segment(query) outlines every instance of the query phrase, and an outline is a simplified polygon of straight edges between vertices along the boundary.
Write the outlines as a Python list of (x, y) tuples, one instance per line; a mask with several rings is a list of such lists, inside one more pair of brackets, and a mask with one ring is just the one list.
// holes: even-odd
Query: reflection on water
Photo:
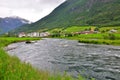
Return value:
[(55, 39), (43, 39), (45, 40), (38, 41), (35, 43), (29, 44), (25, 44), (24, 42), (12, 44), (7, 47), (10, 48), (15, 48), (13, 49), (8, 50), (8, 53), (11, 55), (15, 55), (19, 57), (22, 61), (28, 62), (32, 64), (34, 66), (41, 69), (46, 70), (53, 72), (63, 72), (65, 71), (71, 75), (72, 75), (75, 77), (80, 74), (88, 78), (93, 77), (97, 79), (95, 80), (120, 80), (120, 47), (110, 46), (103, 45), (99, 45), (87, 44), (79, 43), (76, 41), (69, 40)]

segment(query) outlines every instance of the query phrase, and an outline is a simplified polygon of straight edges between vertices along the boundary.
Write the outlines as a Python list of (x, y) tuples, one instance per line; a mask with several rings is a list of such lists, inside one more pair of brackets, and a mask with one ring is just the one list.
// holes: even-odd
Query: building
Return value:
[(28, 33), (27, 36), (28, 37), (46, 37), (50, 35), (50, 33), (46, 32), (41, 32), (43, 33), (37, 32), (30, 32), (32, 33)]
[(50, 33), (46, 32), (42, 32), (41, 34), (40, 32), (40, 37), (46, 37), (50, 35)]
[(113, 29), (108, 32), (110, 33), (116, 33), (118, 31), (114, 29)]
[(79, 32), (75, 32), (74, 34), (93, 34), (95, 32), (91, 31), (83, 31)]
[(26, 37), (26, 34), (23, 32), (22, 32), (18, 34), (18, 37)]

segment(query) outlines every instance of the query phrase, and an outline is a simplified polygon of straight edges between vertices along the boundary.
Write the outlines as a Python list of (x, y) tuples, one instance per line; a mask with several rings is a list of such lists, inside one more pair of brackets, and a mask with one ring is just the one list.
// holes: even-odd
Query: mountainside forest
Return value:
[(91, 25), (98, 26), (116, 26), (120, 25), (120, 8), (119, 10), (120, 6), (120, 0), (66, 0), (64, 3), (59, 6), (51, 13), (45, 17), (34, 23), (29, 25), (26, 25), (22, 27), (15, 30), (15, 31), (19, 32), (21, 31), (25, 31), (29, 32), (36, 31), (42, 29), (49, 29), (62, 27), (66, 28), (64, 27), (77, 26), (89, 25), (93, 26)]

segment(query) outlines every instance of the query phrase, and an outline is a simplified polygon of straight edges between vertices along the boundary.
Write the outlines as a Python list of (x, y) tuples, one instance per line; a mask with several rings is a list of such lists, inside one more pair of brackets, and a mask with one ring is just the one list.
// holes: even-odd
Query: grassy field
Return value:
[(93, 26), (79, 26), (81, 27), (77, 26), (71, 26), (73, 27), (66, 28), (64, 31), (68, 33), (74, 32), (78, 32), (91, 29), (92, 28), (96, 28)]
[(91, 39), (106, 39), (106, 40), (111, 38), (111, 40), (113, 35), (115, 40), (119, 40), (120, 38), (120, 34), (112, 34), (102, 33), (104, 34), (101, 33), (99, 34), (86, 34), (88, 35), (84, 34), (78, 35), (78, 38)]
[[(16, 57), (14, 56), (10, 56), (5, 52), (3, 48), (9, 44), (12, 43), (24, 41), (31, 40), (38, 40), (41, 38), (0, 38), (0, 80), (76, 80), (71, 77), (65, 74), (63, 76), (57, 75), (53, 75), (48, 72), (47, 72), (33, 68), (30, 64), (22, 62)], [(83, 77), (79, 76), (78, 80), (86, 80)]]
[[(88, 26), (74, 26), (67, 28), (63, 29), (61, 28), (52, 30), (54, 34), (55, 31), (53, 30), (56, 30), (55, 36), (57, 33), (58, 37), (57, 35), (58, 38), (63, 38), (77, 40), (80, 42), (87, 43), (101, 44), (114, 45), (120, 45), (120, 26), (106, 27), (102, 27)], [(80, 34), (76, 36), (72, 35), (74, 36), (71, 36), (72, 33), (77, 32), (86, 31), (90, 31), (92, 29), (96, 30), (95, 29), (99, 32), (98, 33), (86, 34)], [(117, 32), (110, 33), (111, 30), (116, 30)], [(70, 36), (64, 36), (67, 32)]]
[(120, 33), (120, 26), (115, 26), (111, 27), (113, 26), (109, 27), (110, 26), (106, 27), (102, 27), (92, 26), (70, 26), (72, 27), (64, 28), (55, 28), (47, 31), (51, 33), (52, 33), (56, 31), (60, 31), (69, 33), (74, 32), (78, 32), (82, 31), (89, 30), (92, 28), (93, 29), (97, 28), (99, 32), (102, 32), (103, 34), (103, 30), (106, 34), (107, 33), (111, 30), (113, 29), (118, 31), (116, 32), (119, 33)]
[[(78, 40), (79, 42), (81, 42), (81, 43), (92, 43), (92, 44), (106, 44), (106, 45), (115, 45), (115, 46), (120, 46), (120, 35), (119, 34), (112, 34), (112, 35), (111, 34), (106, 34), (106, 33), (105, 34), (87, 34), (87, 35), (86, 34), (82, 34), (77, 36), (72, 36), (72, 37), (61, 37), (61, 38), (65, 38), (65, 39)], [(110, 36), (111, 35), (111, 36)]]
[(73, 27), (63, 28), (55, 28), (47, 31), (51, 33), (58, 32), (69, 33), (74, 32), (78, 32), (91, 29), (92, 28), (96, 28), (93, 26), (71, 26)]
[(111, 45), (120, 46), (120, 38), (119, 40), (115, 40), (103, 39), (96, 39), (88, 38), (90, 39), (86, 38), (74, 37), (66, 37), (66, 39), (77, 40), (81, 43), (85, 43), (94, 44), (102, 44)]
[(99, 28), (100, 30), (100, 32), (105, 31), (106, 32), (113, 29), (118, 30), (118, 33), (120, 33), (120, 26), (115, 26), (111, 27), (103, 27)]

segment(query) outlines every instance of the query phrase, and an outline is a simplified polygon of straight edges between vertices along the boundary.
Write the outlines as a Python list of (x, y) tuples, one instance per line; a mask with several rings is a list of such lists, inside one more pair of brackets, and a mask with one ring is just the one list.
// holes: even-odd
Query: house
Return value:
[(50, 35), (50, 33), (46, 32), (41, 32), (43, 33), (37, 32), (30, 32), (32, 33), (28, 33), (27, 36), (30, 37), (46, 37)]
[(95, 32), (93, 31), (83, 31), (79, 32), (75, 32), (74, 34), (91, 34)]
[(111, 33), (116, 33), (117, 31), (118, 30), (112, 29), (108, 32)]
[(27, 36), (28, 37), (32, 37), (32, 33), (28, 33)]
[(22, 32), (18, 34), (18, 37), (26, 37), (26, 34), (23, 32)]
[(33, 33), (28, 33), (27, 36), (30, 37), (40, 37), (40, 33), (38, 32), (31, 32)]
[(41, 34), (38, 32), (33, 32), (32, 35), (33, 33), (33, 37), (41, 37), (39, 35)]
[(42, 32), (41, 34), (40, 32), (40, 37), (46, 37), (50, 35), (50, 33), (46, 32)]

